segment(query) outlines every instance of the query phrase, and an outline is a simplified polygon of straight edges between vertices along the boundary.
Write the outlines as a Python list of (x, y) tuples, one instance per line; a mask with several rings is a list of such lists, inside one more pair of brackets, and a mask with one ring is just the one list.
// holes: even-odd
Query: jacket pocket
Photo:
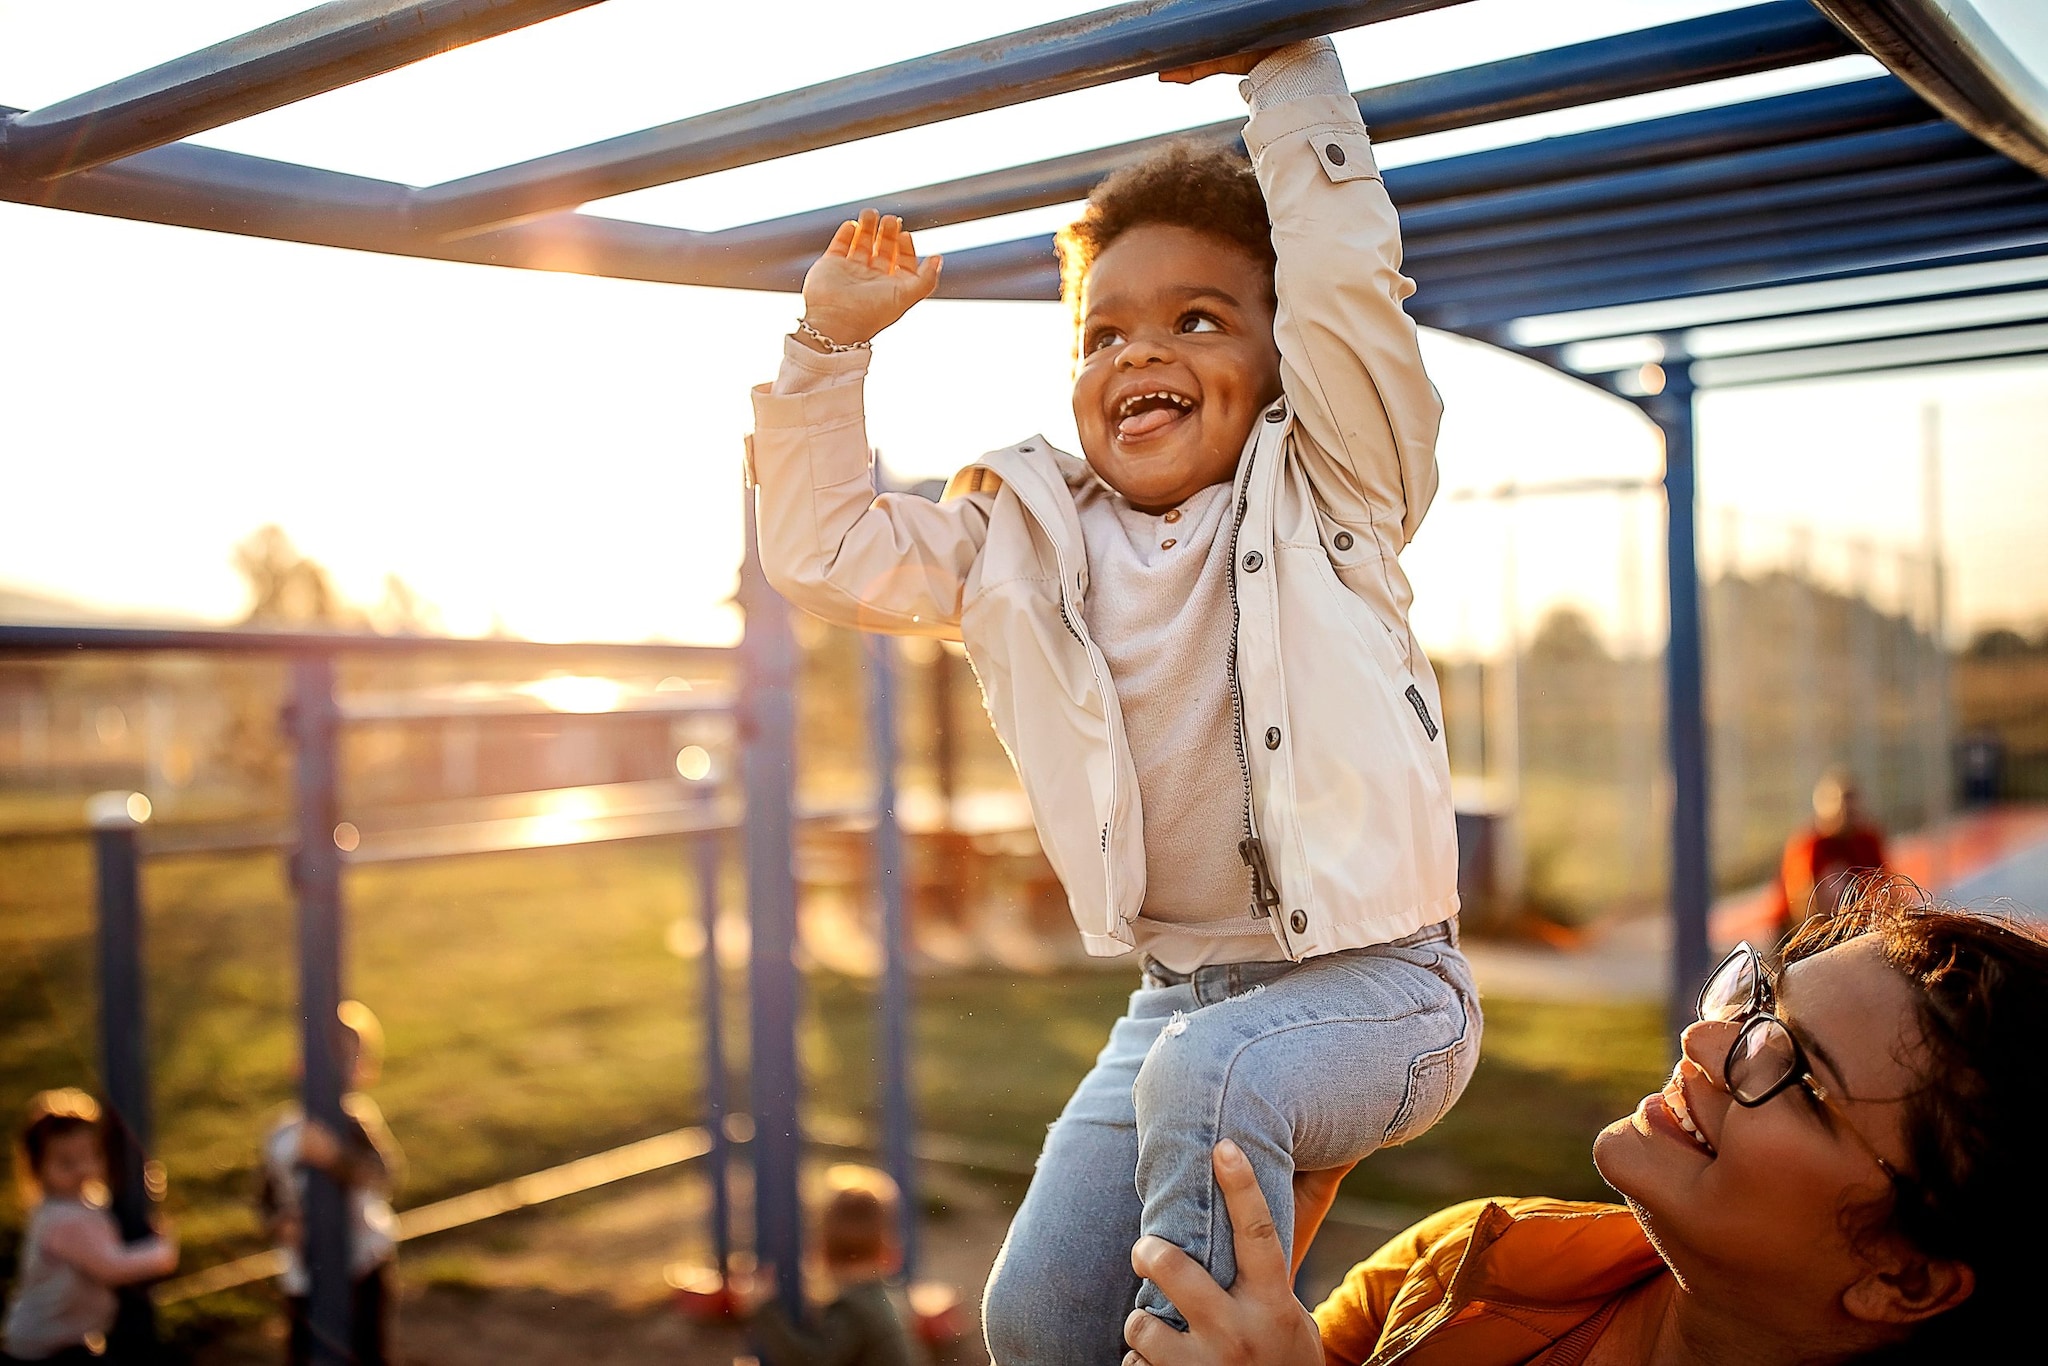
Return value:
[(1326, 128), (1308, 131), (1307, 137), (1326, 176), (1333, 184), (1362, 179), (1377, 179), (1380, 175), (1367, 132), (1361, 128)]

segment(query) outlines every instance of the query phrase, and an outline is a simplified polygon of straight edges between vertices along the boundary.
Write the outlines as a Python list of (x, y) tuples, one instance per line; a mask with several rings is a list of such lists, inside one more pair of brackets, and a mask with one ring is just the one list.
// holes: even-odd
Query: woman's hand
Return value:
[(1208, 60), (1160, 72), (1159, 79), (1164, 82), (1189, 84), (1214, 75), (1221, 74), (1247, 76), (1258, 63), (1279, 48), (1273, 47), (1236, 54), (1227, 57)]
[(1133, 1248), (1132, 1265), (1140, 1275), (1153, 1281), (1173, 1302), (1190, 1326), (1185, 1334), (1141, 1309), (1126, 1321), (1126, 1339), (1132, 1349), (1123, 1366), (1322, 1366), (1323, 1352), (1314, 1320), (1293, 1294), (1288, 1265), (1273, 1219), (1244, 1154), (1228, 1139), (1215, 1147), (1212, 1163), (1232, 1224), (1239, 1276), (1230, 1291), (1221, 1289), (1202, 1266), (1161, 1238), (1146, 1236)]
[(806, 322), (834, 342), (846, 345), (868, 342), (936, 289), (943, 259), (936, 255), (917, 260), (910, 234), (902, 229), (901, 219), (868, 210), (841, 226), (826, 251), (810, 268), (803, 283)]

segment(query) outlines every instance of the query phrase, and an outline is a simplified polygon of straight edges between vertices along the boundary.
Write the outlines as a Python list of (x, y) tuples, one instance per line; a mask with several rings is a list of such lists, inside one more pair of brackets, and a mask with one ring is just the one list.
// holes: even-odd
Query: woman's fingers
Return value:
[(1185, 1366), (1205, 1360), (1192, 1334), (1182, 1334), (1157, 1317), (1141, 1309), (1132, 1311), (1125, 1321), (1125, 1339), (1131, 1350), (1124, 1359), (1127, 1366), (1134, 1360), (1153, 1366)]
[(1211, 1161), (1232, 1224), (1239, 1286), (1254, 1291), (1288, 1283), (1286, 1253), (1266, 1200), (1258, 1184), (1249, 1161), (1237, 1144), (1227, 1138), (1215, 1146)]
[(845, 257), (850, 255), (860, 225), (854, 220), (848, 220), (840, 225), (829, 245), (826, 254), (830, 256)]
[(1132, 1264), (1140, 1276), (1152, 1281), (1170, 1300), (1191, 1325), (1216, 1322), (1229, 1312), (1231, 1295), (1217, 1284), (1206, 1268), (1166, 1240), (1148, 1234), (1133, 1247)]

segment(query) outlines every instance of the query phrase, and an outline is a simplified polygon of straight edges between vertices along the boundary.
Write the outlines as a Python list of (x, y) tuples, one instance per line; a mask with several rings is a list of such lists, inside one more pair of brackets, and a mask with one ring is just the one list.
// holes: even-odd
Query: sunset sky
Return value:
[[(503, 627), (533, 637), (730, 639), (729, 595), (739, 550), (738, 455), (750, 384), (770, 378), (796, 299), (391, 258), (0, 205), (0, 311), (9, 359), (0, 381), (0, 584), (116, 609), (233, 620), (246, 606), (228, 552), (249, 531), (273, 521), (366, 602), (394, 572), (431, 600), (458, 634)], [(722, 6), (616, 0), (203, 136), (208, 145), (425, 184), (1093, 7), (1054, 0), (932, 7), (904, 25), (843, 5)], [(1885, 556), (1920, 542), (1921, 409), (1938, 402), (1956, 622), (2037, 625), (2048, 615), (2048, 368), (2037, 361), (1710, 394), (1702, 404), (1703, 533), (1714, 552), (1734, 507), (1746, 556), (1769, 556), (1795, 523), (1816, 527), (1829, 547), (1864, 536)], [(1230, 81), (1183, 88), (1136, 81), (623, 197), (590, 210), (706, 229), (1241, 114)], [(1057, 304), (925, 304), (877, 343), (870, 434), (897, 476), (932, 476), (1037, 430), (1072, 450), (1066, 317)], [(1448, 409), (1441, 451), (1445, 490), (1596, 474), (1653, 477), (1660, 461), (1655, 435), (1633, 410), (1520, 360), (1433, 334), (1426, 351)], [(0, 0), (0, 103), (32, 108), (295, 11), (293, 0)], [(1480, 0), (1339, 37), (1351, 84), (1363, 86), (1726, 8), (1712, 0), (1637, 0), (1595, 5)], [(1628, 635), (1625, 560), (1647, 566), (1658, 530), (1641, 500), (1629, 527), (1611, 499), (1527, 506), (1516, 529), (1522, 609), (1569, 597)], [(1486, 636), (1503, 600), (1497, 509), (1444, 502), (1410, 553), (1424, 634), (1434, 644)], [(1861, 58), (1386, 147), (1388, 165), (1871, 72)], [(930, 233), (919, 246), (944, 250), (1046, 229), (1072, 215), (1072, 206)], [(2048, 49), (2048, 7), (2030, 14)], [(1985, 1), (2026, 20), (2020, 0)]]

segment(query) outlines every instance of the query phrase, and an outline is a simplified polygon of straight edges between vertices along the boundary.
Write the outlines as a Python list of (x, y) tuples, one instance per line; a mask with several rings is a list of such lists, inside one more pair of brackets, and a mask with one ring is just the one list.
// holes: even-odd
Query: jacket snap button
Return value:
[(1265, 745), (1270, 750), (1276, 750), (1281, 743), (1282, 735), (1279, 727), (1268, 727), (1265, 732)]
[(1246, 553), (1243, 559), (1243, 566), (1247, 572), (1257, 572), (1263, 565), (1263, 555), (1258, 551), (1254, 550)]
[(1298, 934), (1306, 932), (1308, 919), (1304, 911), (1297, 910), (1292, 913), (1289, 923), (1293, 931)]
[(1354, 543), (1354, 539), (1350, 533), (1341, 531), (1334, 536), (1334, 547), (1341, 551), (1347, 551), (1351, 549)]
[(1328, 158), (1333, 165), (1341, 166), (1346, 163), (1346, 155), (1343, 149), (1339, 144), (1332, 142), (1326, 146), (1325, 151)]
[(1266, 412), (1265, 419), (1268, 423), (1277, 423), (1283, 421), (1285, 417), (1285, 406), (1283, 402), (1277, 404)]

